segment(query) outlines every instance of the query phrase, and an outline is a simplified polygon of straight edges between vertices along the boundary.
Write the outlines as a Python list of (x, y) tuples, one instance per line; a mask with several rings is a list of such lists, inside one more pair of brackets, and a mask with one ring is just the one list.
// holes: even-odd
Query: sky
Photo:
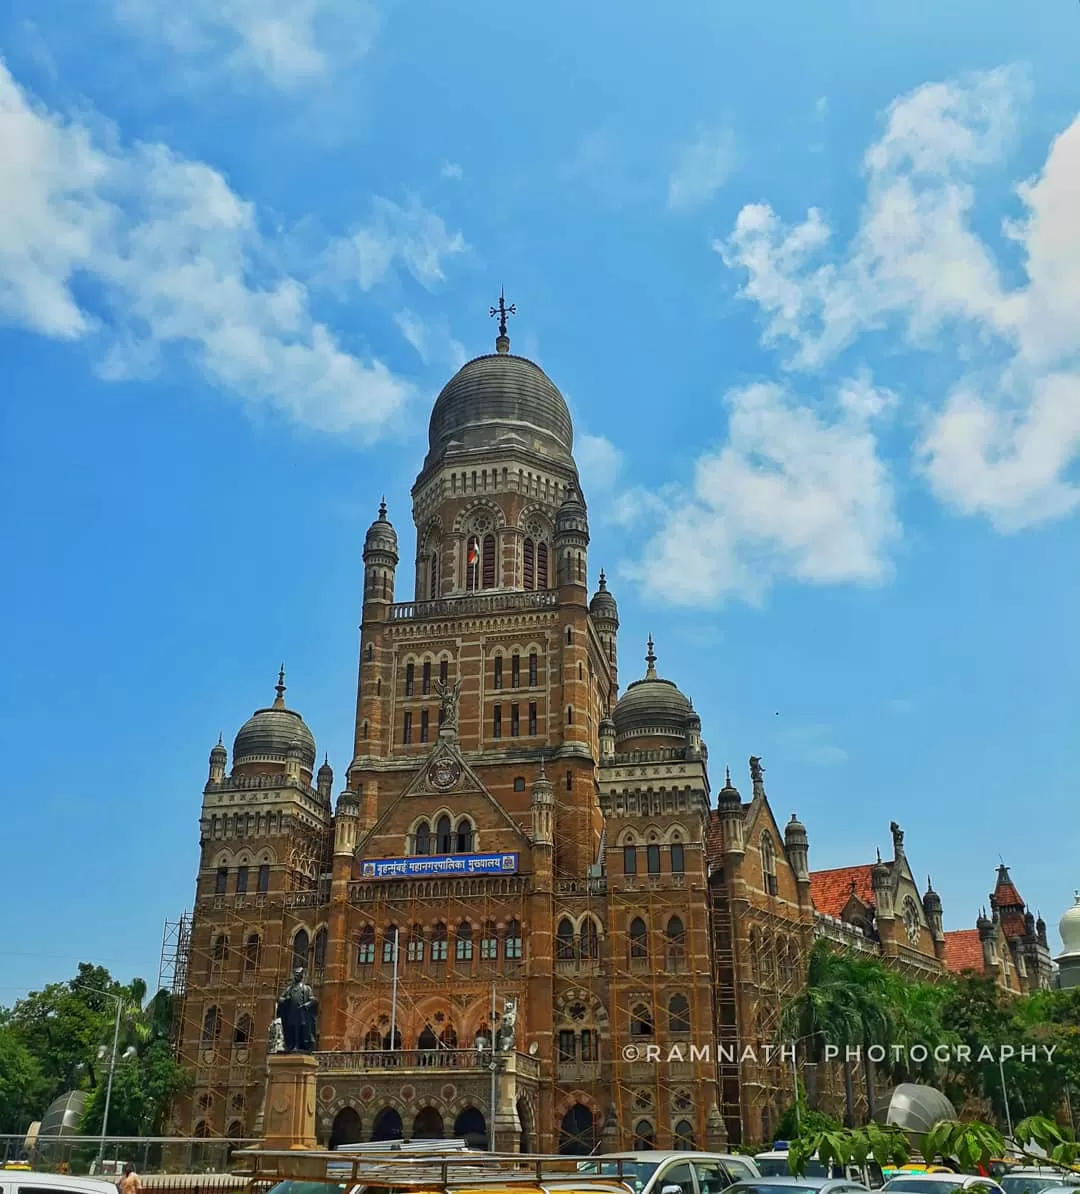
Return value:
[(6, 914), (0, 918), (0, 1005), (90, 960), (155, 981), (164, 922), (191, 908), (208, 750), (271, 699), (278, 670), (342, 783), (352, 744), (364, 534), (384, 493), (408, 559), (414, 546), (409, 503), (435, 395), (465, 359), (493, 350), (492, 305), (505, 285), (513, 350), (538, 361), (568, 398), (592, 532), (591, 575), (604, 566), (620, 607), (621, 682), (644, 674), (645, 639), (700, 712), (716, 790), (726, 764), (746, 794), (748, 756), (762, 756), (775, 815), (806, 822), (814, 869), (871, 861), (898, 820), (919, 881), (932, 874), (948, 928), (972, 927), (1002, 860), (1051, 933), (1078, 886), (1076, 777), (1080, 772), (1080, 78), (1080, 7), (1072, 0), (873, 4), (860, 0), (683, 3), (405, 4), (364, 0), (8, 1), (0, 15), (0, 506), (4, 521), (2, 739)]

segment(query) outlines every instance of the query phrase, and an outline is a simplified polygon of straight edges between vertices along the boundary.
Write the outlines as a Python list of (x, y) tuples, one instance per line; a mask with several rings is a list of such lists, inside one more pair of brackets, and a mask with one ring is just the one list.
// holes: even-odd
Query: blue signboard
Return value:
[(361, 878), (366, 879), (377, 879), (454, 876), (506, 875), (518, 873), (519, 855), (515, 853), (500, 854), (447, 855), (439, 856), (416, 856), (407, 858), (368, 860), (361, 861)]

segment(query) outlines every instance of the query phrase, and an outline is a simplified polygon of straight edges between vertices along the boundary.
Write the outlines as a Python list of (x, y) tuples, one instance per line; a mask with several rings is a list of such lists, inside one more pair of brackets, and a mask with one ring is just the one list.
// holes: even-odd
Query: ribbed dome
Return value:
[(378, 517), (371, 525), (365, 537), (364, 554), (365, 558), (372, 553), (382, 552), (396, 558), (398, 554), (398, 541), (395, 529), (388, 519), (385, 499), (380, 504)]
[(631, 684), (615, 706), (612, 715), (618, 739), (632, 734), (652, 730), (662, 735), (686, 737), (688, 720), (694, 715), (688, 698), (672, 682), (658, 677), (655, 668), (656, 658), (653, 652), (653, 642), (649, 638), (646, 677)]
[(1059, 923), (1059, 931), (1063, 944), (1065, 954), (1080, 955), (1080, 893), (1077, 893), (1074, 905), (1066, 911)]
[(571, 417), (565, 400), (555, 385), (537, 365), (525, 358), (503, 352), (474, 359), (462, 367), (443, 389), (436, 400), (429, 422), (429, 452), (426, 465), (432, 463), (451, 443), (468, 449), (488, 447), (509, 436), (519, 437), (531, 449), (567, 462), (571, 459), (573, 436)]
[(234, 741), (233, 754), (234, 767), (247, 762), (284, 760), (295, 743), (299, 747), (301, 760), (308, 771), (313, 770), (316, 757), (315, 740), (299, 713), (286, 708), (284, 702), (284, 671), (281, 672), (277, 689), (277, 697), (272, 707), (259, 710), (241, 727)]
[(594, 619), (600, 620), (605, 619), (618, 622), (618, 612), (616, 600), (607, 588), (605, 572), (601, 570), (598, 589), (590, 601), (590, 612)]

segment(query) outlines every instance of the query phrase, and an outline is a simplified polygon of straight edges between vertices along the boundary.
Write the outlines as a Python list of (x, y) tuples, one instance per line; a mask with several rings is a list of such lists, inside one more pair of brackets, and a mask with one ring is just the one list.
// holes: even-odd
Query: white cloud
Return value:
[(602, 436), (582, 434), (575, 438), (574, 452), (582, 480), (582, 484), (586, 491), (596, 490), (607, 492), (614, 488), (623, 462), (622, 452), (610, 441)]
[(444, 265), (446, 259), (468, 251), (468, 246), (460, 232), (450, 233), (441, 217), (425, 208), (414, 197), (405, 207), (385, 198), (375, 198), (371, 221), (330, 245), (324, 254), (324, 267), (319, 280), (331, 284), (353, 284), (367, 292), (386, 279), (397, 261), (419, 283), (429, 290), (446, 280)]
[(395, 315), (395, 322), (402, 335), (413, 348), (425, 365), (436, 364), (457, 371), (469, 358), (463, 345), (453, 337), (445, 320), (425, 320), (408, 310), (402, 310)]
[(782, 577), (815, 584), (883, 582), (890, 574), (888, 550), (900, 534), (889, 473), (878, 455), (870, 420), (892, 403), (892, 395), (875, 390), (865, 377), (841, 385), (827, 415), (803, 406), (779, 385), (757, 384), (728, 394), (729, 422), (727, 443), (697, 458), (689, 491), (670, 490), (661, 500), (655, 495), (629, 495), (623, 513), (639, 525), (648, 518), (661, 524), (646, 544), (643, 558), (623, 570), (651, 596), (686, 606), (709, 606), (730, 595), (757, 602)]
[(807, 725), (789, 728), (779, 734), (780, 741), (802, 762), (809, 765), (830, 767), (841, 766), (848, 761), (848, 752), (832, 741), (833, 733), (830, 727), (825, 725)]
[[(5, 167), (0, 176), (0, 317), (50, 337), (99, 339), (104, 356), (99, 369), (105, 377), (146, 376), (165, 347), (180, 348), (211, 383), (251, 404), (269, 407), (318, 430), (374, 437), (395, 418), (411, 389), (377, 360), (363, 360), (346, 350), (328, 327), (313, 318), (303, 283), (270, 267), (275, 248), (260, 232), (255, 208), (234, 193), (222, 175), (204, 163), (187, 161), (161, 145), (141, 145), (129, 151), (101, 148), (86, 129), (34, 107), (0, 62), (0, 142), (5, 148)], [(89, 281), (95, 309), (79, 301), (73, 284)]]
[(728, 181), (735, 167), (736, 157), (734, 136), (728, 128), (700, 134), (696, 140), (682, 150), (675, 168), (669, 180), (668, 203), (672, 209), (685, 209), (704, 205)]
[(992, 249), (973, 228), (974, 172), (999, 161), (1015, 134), (1014, 113), (1027, 88), (1021, 73), (1000, 69), (964, 81), (923, 86), (891, 105), (883, 135), (866, 153), (867, 198), (856, 233), (846, 251), (829, 253), (830, 227), (815, 209), (802, 224), (786, 227), (767, 204), (744, 207), (729, 238), (715, 245), (728, 266), (746, 272), (743, 292), (765, 315), (765, 342), (791, 346), (791, 367), (819, 368), (864, 336), (901, 324), (907, 349), (932, 348), (952, 365), (956, 379), (947, 393), (925, 395), (929, 413), (915, 452), (919, 469), (938, 498), (963, 514), (986, 516), (1001, 531), (1014, 531), (1073, 511), (1080, 503), (1080, 488), (1071, 474), (1080, 455), (1080, 223), (1080, 117), (1056, 140), (1038, 177), (1015, 188), (1024, 218), (1004, 223), (1004, 236), (1022, 256), (1025, 280), (1009, 287)]
[(113, 0), (118, 18), (143, 36), (164, 42), (175, 52), (197, 61), (217, 57), (229, 68), (241, 72), (256, 72), (272, 85), (287, 91), (320, 79), (361, 59), (372, 48), (378, 24), (376, 9), (370, 0), (187, 0), (179, 5), (167, 0)]
[(453, 180), (461, 180), (463, 177), (463, 169), (458, 163), (445, 162), (441, 171), (441, 175), (444, 179)]

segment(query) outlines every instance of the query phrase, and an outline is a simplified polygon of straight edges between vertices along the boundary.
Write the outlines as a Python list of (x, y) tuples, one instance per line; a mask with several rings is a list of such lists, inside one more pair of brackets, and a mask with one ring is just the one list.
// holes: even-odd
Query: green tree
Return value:
[(0, 1133), (19, 1133), (25, 1131), (34, 1120), (40, 1116), (44, 1103), (46, 1083), (37, 1060), (31, 1053), (17, 1032), (8, 1025), (0, 1023)]

